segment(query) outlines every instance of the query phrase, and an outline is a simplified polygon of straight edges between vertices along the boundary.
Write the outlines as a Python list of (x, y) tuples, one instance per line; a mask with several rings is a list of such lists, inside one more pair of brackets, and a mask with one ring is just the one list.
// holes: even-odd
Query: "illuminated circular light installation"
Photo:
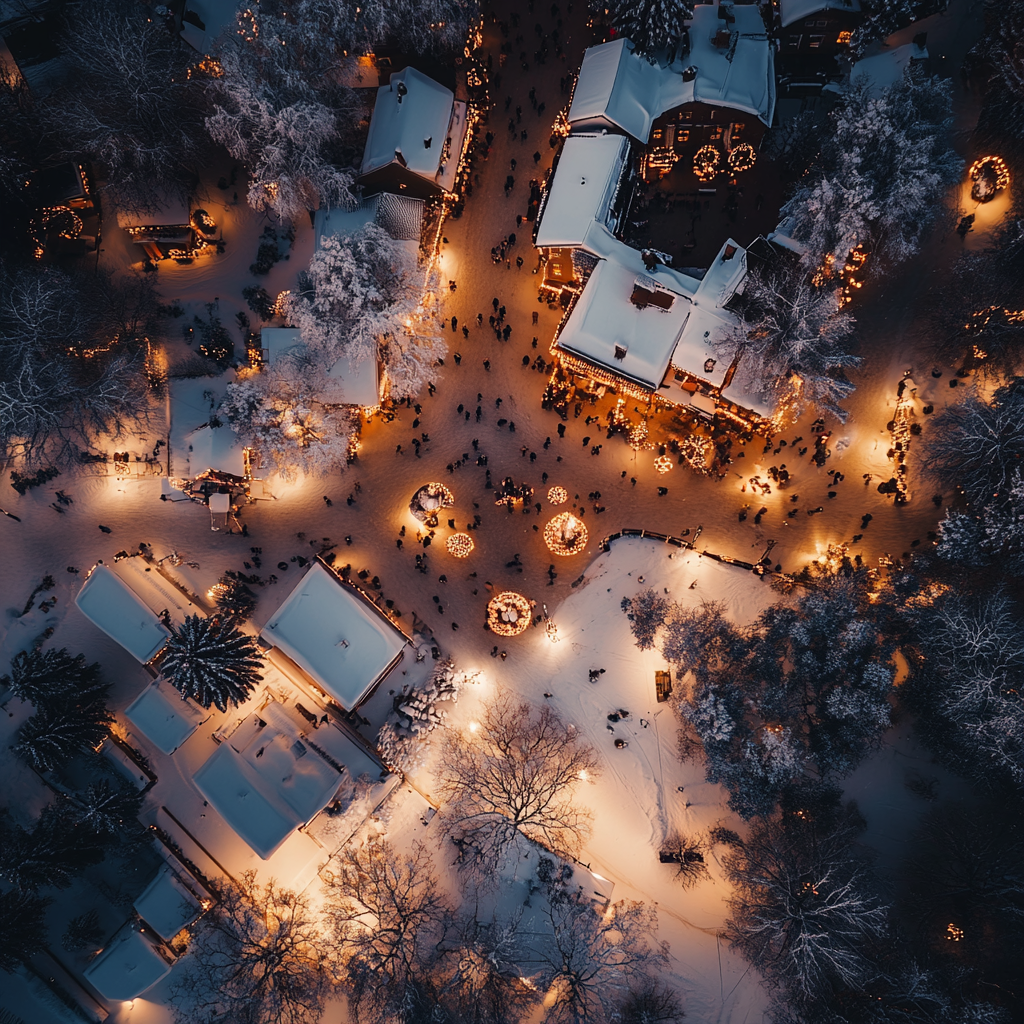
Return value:
[(579, 553), (585, 548), (588, 537), (588, 532), (583, 521), (571, 512), (567, 511), (556, 516), (545, 526), (544, 537), (546, 545), (553, 554), (566, 557)]
[(727, 160), (730, 170), (736, 174), (753, 169), (756, 162), (756, 152), (750, 143), (738, 143), (729, 154)]
[(711, 145), (705, 145), (698, 150), (694, 157), (693, 166), (695, 176), (701, 181), (706, 181), (711, 179), (718, 173), (720, 161), (720, 154), (717, 148)]
[(518, 635), (525, 631), (530, 624), (532, 611), (529, 601), (518, 593), (507, 591), (499, 594), (490, 601), (487, 607), (487, 620), (489, 628), (496, 634), (509, 637)]
[(451, 534), (445, 542), (448, 553), (457, 558), (465, 558), (474, 550), (475, 544), (471, 537), (466, 533), (460, 533)]
[(971, 196), (976, 202), (983, 203), (988, 202), (995, 198), (998, 193), (1010, 185), (1010, 174), (1006, 164), (999, 156), (985, 156), (975, 161), (971, 166), (968, 172), (968, 176), (973, 183), (971, 190)]
[(674, 464), (671, 458), (667, 455), (661, 455), (654, 460), (654, 466), (658, 473), (665, 474), (671, 471)]
[(439, 482), (432, 482), (424, 485), (414, 494), (409, 507), (413, 516), (420, 521), (430, 526), (436, 526), (441, 510), (454, 506), (454, 495), (449, 489)]
[(568, 493), (566, 489), (560, 486), (552, 486), (548, 492), (548, 500), (551, 504), (558, 505), (564, 503), (568, 498)]

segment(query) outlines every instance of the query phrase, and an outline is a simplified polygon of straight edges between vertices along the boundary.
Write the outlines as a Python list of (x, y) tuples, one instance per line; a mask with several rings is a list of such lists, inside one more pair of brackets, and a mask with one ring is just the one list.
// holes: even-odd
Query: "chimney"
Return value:
[(428, 150), (431, 148), (432, 142), (432, 136), (424, 138), (424, 148)]

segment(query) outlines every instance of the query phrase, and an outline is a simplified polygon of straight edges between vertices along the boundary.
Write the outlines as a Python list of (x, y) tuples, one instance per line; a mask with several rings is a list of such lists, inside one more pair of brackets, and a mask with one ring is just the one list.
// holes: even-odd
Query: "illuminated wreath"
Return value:
[(548, 501), (552, 504), (556, 505), (564, 503), (568, 497), (568, 493), (566, 489), (560, 486), (554, 486), (549, 489), (548, 496)]
[(473, 540), (468, 534), (459, 532), (451, 535), (446, 539), (446, 548), (449, 554), (457, 558), (466, 558), (474, 549), (475, 545)]
[(671, 458), (667, 455), (658, 456), (654, 461), (654, 466), (658, 473), (663, 474), (667, 473), (672, 470), (674, 464)]
[(695, 176), (702, 181), (711, 180), (719, 170), (720, 154), (717, 148), (711, 145), (705, 145), (698, 150), (694, 157), (693, 167)]
[(420, 521), (432, 526), (437, 526), (439, 512), (454, 505), (454, 496), (450, 490), (442, 484), (437, 482), (431, 482), (421, 487), (414, 495), (410, 503), (410, 510), (414, 517)]
[(529, 601), (520, 594), (513, 592), (502, 592), (490, 601), (487, 607), (487, 620), (490, 630), (496, 634), (509, 637), (519, 635), (530, 626), (532, 611)]
[(727, 161), (729, 167), (734, 173), (738, 173), (750, 170), (753, 168), (756, 162), (756, 153), (753, 147), (747, 143), (738, 143), (731, 151), (728, 155)]
[(552, 553), (559, 556), (569, 556), (577, 554), (584, 550), (588, 537), (588, 532), (582, 520), (571, 512), (566, 511), (556, 516), (544, 527), (544, 539), (547, 546)]
[(972, 183), (971, 196), (976, 202), (984, 203), (993, 200), (998, 193), (1010, 185), (1010, 175), (1006, 164), (999, 156), (986, 156), (975, 161), (971, 166), (968, 173)]

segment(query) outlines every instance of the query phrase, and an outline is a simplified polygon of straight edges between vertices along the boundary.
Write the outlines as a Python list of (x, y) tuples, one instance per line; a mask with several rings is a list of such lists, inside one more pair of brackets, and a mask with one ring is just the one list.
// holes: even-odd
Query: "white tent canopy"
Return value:
[(162, 648), (170, 633), (146, 603), (106, 565), (99, 564), (92, 571), (75, 600), (80, 611), (105, 633), (120, 644), (142, 663), (148, 663)]
[(110, 941), (105, 949), (85, 968), (83, 975), (104, 998), (115, 1001), (132, 1000), (145, 992), (170, 972), (171, 966), (151, 943), (141, 934), (126, 924)]
[(158, 680), (146, 689), (125, 711), (125, 716), (139, 732), (163, 753), (170, 755), (188, 739), (202, 723), (210, 717), (210, 712), (182, 697), (170, 684)]
[(139, 916), (162, 939), (169, 942), (184, 928), (195, 920), (202, 911), (202, 905), (195, 895), (186, 887), (169, 866), (165, 865), (134, 903), (134, 907)]
[(546, 199), (535, 242), (537, 247), (578, 247), (582, 245), (591, 223), (595, 221), (614, 229), (611, 223), (611, 210), (630, 151), (629, 139), (620, 135), (579, 134), (569, 136), (564, 142), (553, 181)]
[(403, 654), (407, 642), (398, 629), (367, 601), (318, 563), (314, 563), (260, 633), (262, 638), (277, 647), (343, 708), (350, 710), (358, 704)]

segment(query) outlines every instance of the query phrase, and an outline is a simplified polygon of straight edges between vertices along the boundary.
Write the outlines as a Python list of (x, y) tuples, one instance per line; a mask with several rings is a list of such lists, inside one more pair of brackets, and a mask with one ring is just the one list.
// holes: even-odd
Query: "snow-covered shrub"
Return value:
[(670, 607), (670, 602), (658, 594), (650, 587), (631, 598), (622, 598), (621, 609), (626, 613), (637, 646), (641, 651), (654, 648), (656, 634), (663, 624)]

